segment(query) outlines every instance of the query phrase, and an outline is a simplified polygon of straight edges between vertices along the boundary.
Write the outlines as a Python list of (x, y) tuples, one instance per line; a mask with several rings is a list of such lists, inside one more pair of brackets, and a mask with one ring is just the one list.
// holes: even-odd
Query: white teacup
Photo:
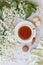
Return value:
[[(17, 41), (21, 43), (28, 43), (32, 41), (33, 37), (37, 36), (36, 35), (36, 29), (33, 23), (29, 21), (24, 21), (23, 19), (23, 21), (18, 23), (15, 27), (15, 36)], [(28, 26), (31, 30), (32, 31), (31, 36), (27, 39), (25, 40), (21, 38), (18, 34), (19, 29), (24, 26)]]

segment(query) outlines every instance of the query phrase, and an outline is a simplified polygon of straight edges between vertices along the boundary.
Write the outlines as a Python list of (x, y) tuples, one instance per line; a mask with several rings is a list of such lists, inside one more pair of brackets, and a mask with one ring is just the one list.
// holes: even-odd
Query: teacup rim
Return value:
[[(33, 25), (35, 27), (34, 24), (29, 21), (23, 21), (18, 23), (16, 26), (15, 29), (16, 32), (15, 32), (16, 38), (18, 41), (22, 43), (29, 43), (32, 40), (33, 37), (33, 34), (31, 36), (28, 40), (24, 40), (20, 38), (17, 33), (18, 30), (21, 26), (23, 26), (22, 24), (26, 25), (27, 26), (28, 23), (28, 27), (30, 27), (31, 30), (32, 32), (33, 33), (33, 31), (32, 29), (31, 26), (29, 26), (29, 24)], [(36, 33), (36, 32), (35, 32)], [(36, 35), (36, 34), (35, 35)]]

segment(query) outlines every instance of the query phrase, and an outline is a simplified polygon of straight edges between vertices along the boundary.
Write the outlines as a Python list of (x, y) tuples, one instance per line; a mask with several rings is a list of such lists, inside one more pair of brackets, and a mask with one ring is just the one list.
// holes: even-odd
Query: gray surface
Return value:
[[(29, 65), (29, 59), (27, 62), (23, 59), (28, 57), (30, 60), (29, 55), (28, 53), (25, 54), (22, 52), (18, 51), (18, 52), (15, 52), (16, 55), (16, 53), (20, 52), (20, 56), (15, 55), (18, 57), (19, 57), (19, 59), (18, 59), (14, 62), (9, 61), (11, 62), (7, 62), (5, 61), (6, 62), (2, 61), (4, 62), (0, 61), (1, 62), (0, 65)], [(40, 5), (41, 12), (39, 14), (39, 12), (35, 14), (34, 14), (28, 19), (32, 20), (33, 17), (37, 15), (40, 17), (42, 23), (40, 27), (37, 27), (37, 33), (38, 31), (37, 35), (38, 34), (37, 40), (38, 38), (37, 44), (39, 41), (40, 37), (43, 37), (43, 0), (32, 0), (34, 1), (38, 1)], [(21, 56), (22, 60), (22, 62), (20, 59)], [(24, 55), (26, 56), (24, 58), (23, 54)], [(20, 21), (19, 18), (18, 21)], [(17, 18), (17, 17), (16, 16), (16, 18)]]

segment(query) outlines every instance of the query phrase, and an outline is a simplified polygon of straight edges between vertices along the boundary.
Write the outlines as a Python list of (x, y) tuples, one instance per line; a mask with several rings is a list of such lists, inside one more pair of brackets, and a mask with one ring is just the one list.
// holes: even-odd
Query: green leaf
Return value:
[(3, 13), (1, 9), (0, 8), (0, 16), (1, 18)]
[(7, 1), (5, 0), (0, 0), (0, 2)]
[(21, 0), (14, 0), (18, 3), (16, 4), (19, 4)]
[(0, 5), (0, 10), (2, 10), (2, 7)]
[(30, 15), (31, 17), (31, 15), (34, 11), (35, 13), (37, 9), (37, 4), (32, 2), (27, 2), (27, 0), (24, 6), (23, 6), (26, 16), (27, 19)]
[(17, 4), (15, 0), (14, 0), (12, 4), (13, 7), (16, 8), (17, 8)]
[(0, 9), (2, 9), (3, 5), (2, 1), (1, 3), (0, 1)]
[(26, 18), (28, 18), (32, 13), (31, 7), (30, 9), (29, 9), (25, 12), (26, 14)]
[(19, 12), (19, 10), (18, 6), (21, 0), (13, 0), (11, 1), (15, 4), (13, 5), (17, 7), (16, 8)]
[(24, 9), (26, 16), (27, 19), (30, 15), (31, 16), (32, 13), (36, 11), (35, 9), (30, 6), (28, 7), (25, 9)]
[(9, 8), (12, 6), (5, 0), (1, 0), (0, 3), (0, 8), (4, 7), (5, 6)]
[(9, 8), (11, 8), (11, 6), (8, 2), (4, 1), (3, 2), (3, 6), (5, 6)]
[(21, 0), (12, 0), (13, 3), (14, 1), (18, 4), (19, 4)]
[(33, 7), (36, 11), (37, 9), (38, 4), (35, 2), (30, 2), (28, 3), (32, 6), (30, 7)]

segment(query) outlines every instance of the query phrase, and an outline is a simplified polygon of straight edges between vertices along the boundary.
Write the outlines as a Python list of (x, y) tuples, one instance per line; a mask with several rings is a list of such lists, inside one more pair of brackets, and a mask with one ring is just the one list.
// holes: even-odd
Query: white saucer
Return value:
[[(15, 36), (17, 41), (18, 39), (18, 42), (23, 43), (30, 43), (35, 36), (36, 38), (36, 27), (35, 26), (32, 22), (24, 20), (23, 21), (18, 23), (15, 27)], [(18, 34), (18, 31), (20, 27), (23, 27), (21, 26), (26, 26), (30, 27), (31, 31), (32, 29), (32, 34), (30, 38), (26, 40), (21, 39)]]

